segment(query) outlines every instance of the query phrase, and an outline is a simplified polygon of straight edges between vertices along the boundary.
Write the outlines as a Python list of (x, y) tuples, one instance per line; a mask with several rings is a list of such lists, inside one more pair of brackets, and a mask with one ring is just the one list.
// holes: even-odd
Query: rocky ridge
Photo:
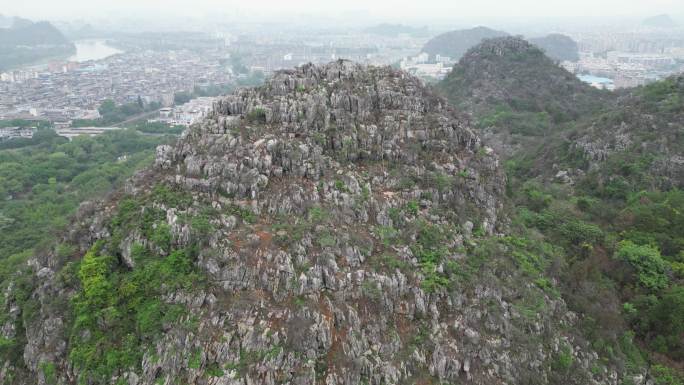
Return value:
[[(122, 192), (101, 203), (84, 203), (65, 242), (75, 247), (73, 253), (47, 252), (32, 260), (38, 284), (31, 294), (35, 308), (31, 315), (13, 305), (13, 288), (5, 293), (7, 309), (14, 317), (0, 328), (4, 339), (25, 340), (20, 361), (0, 363), (0, 382), (26, 383), (225, 384), (389, 384), (467, 382), (477, 384), (542, 384), (564, 379), (567, 384), (618, 384), (618, 374), (612, 369), (594, 370), (597, 357), (572, 327), (577, 318), (554, 292), (552, 283), (537, 283), (516, 265), (513, 247), (533, 247), (498, 236), (507, 228), (502, 204), (505, 181), (498, 158), (470, 129), (467, 121), (414, 77), (390, 68), (363, 67), (343, 60), (324, 66), (307, 65), (277, 74), (262, 87), (242, 90), (217, 102), (209, 118), (188, 130), (175, 146), (160, 146), (153, 167), (135, 176)], [(191, 281), (156, 288), (160, 303), (182, 309), (179, 316), (156, 325), (151, 336), (141, 334), (141, 324), (123, 337), (134, 338), (140, 360), (111, 360), (95, 366), (96, 357), (110, 357), (103, 346), (117, 353), (122, 341), (107, 339), (124, 327), (111, 308), (89, 300), (92, 278), (130, 277), (153, 263), (180, 257), (173, 250), (192, 250), (194, 275), (181, 276)], [(94, 323), (82, 322), (77, 309), (85, 302), (96, 313)], [(97, 346), (88, 352), (91, 362), (79, 361), (80, 346)]]

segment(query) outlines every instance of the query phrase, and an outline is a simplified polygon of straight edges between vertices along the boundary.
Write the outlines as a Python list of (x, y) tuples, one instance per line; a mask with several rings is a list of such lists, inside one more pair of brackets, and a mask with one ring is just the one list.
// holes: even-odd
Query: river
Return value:
[(77, 40), (73, 42), (76, 47), (76, 53), (67, 59), (68, 61), (83, 62), (91, 60), (100, 60), (119, 53), (124, 52), (116, 48), (107, 45), (105, 40), (95, 39), (88, 39), (84, 40)]

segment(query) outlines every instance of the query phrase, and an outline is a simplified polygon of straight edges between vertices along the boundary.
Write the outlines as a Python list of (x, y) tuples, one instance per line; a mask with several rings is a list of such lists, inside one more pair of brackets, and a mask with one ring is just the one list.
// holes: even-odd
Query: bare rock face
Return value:
[[(491, 233), (498, 223), (498, 212), (502, 205), (500, 197), (504, 180), (497, 157), (488, 153), (476, 135), (446, 105), (444, 100), (433, 95), (415, 77), (387, 68), (366, 68), (344, 60), (323, 67), (307, 66), (277, 74), (264, 87), (243, 90), (216, 103), (214, 112), (203, 125), (188, 133), (182, 145), (177, 146), (171, 157), (176, 167), (174, 181), (189, 189), (226, 195), (239, 199), (253, 200), (256, 210), (280, 214), (304, 214), (308, 207), (297, 202), (289, 203), (293, 197), (310, 195), (317, 191), (304, 188), (308, 184), (316, 184), (319, 196), (329, 190), (325, 183), (340, 179), (350, 191), (343, 191), (334, 198), (338, 200), (360, 193), (359, 184), (369, 184), (372, 191), (382, 193), (384, 189), (400, 183), (402, 178), (417, 180), (438, 176), (458, 187), (434, 191), (430, 198), (432, 204), (450, 204), (455, 210), (462, 210), (461, 222), (471, 219), (467, 215), (481, 216), (486, 231)], [(402, 190), (403, 199), (418, 199), (425, 189), (417, 185)], [(284, 183), (287, 187), (272, 191), (274, 183)], [(161, 155), (156, 163), (163, 166), (166, 155)], [(468, 205), (475, 211), (465, 213)], [(368, 216), (367, 210), (357, 215)]]
[[(340, 60), (325, 66), (309, 65), (278, 73), (262, 87), (242, 90), (217, 102), (209, 118), (188, 130), (174, 147), (160, 147), (153, 167), (133, 178), (121, 196), (142, 202), (133, 216), (123, 217), (116, 201), (84, 207), (68, 240), (84, 252), (97, 240), (100, 252), (116, 256), (116, 274), (132, 274), (143, 265), (134, 261), (135, 247), (167, 259), (171, 249), (196, 248), (194, 267), (207, 283), (203, 286), (181, 285), (161, 292), (159, 301), (182, 307), (182, 315), (139, 344), (142, 360), (110, 371), (107, 382), (96, 378), (86, 367), (71, 362), (75, 341), (90, 341), (92, 329), (75, 330), (68, 304), (59, 308), (51, 298), (62, 298), (66, 304), (81, 288), (54, 273), (65, 266), (54, 254), (34, 261), (43, 283), (33, 296), (41, 300), (40, 314), (30, 322), (24, 354), (27, 374), (15, 383), (48, 383), (189, 384), (386, 384), (431, 383), (516, 384), (549, 383), (558, 355), (569, 355), (572, 368), (567, 384), (618, 384), (614, 372), (591, 373), (596, 356), (572, 331), (575, 319), (562, 300), (531, 282), (512, 266), (509, 249), (489, 244), (506, 228), (501, 206), (505, 181), (496, 155), (482, 144), (464, 121), (417, 79), (394, 69), (367, 67)], [(145, 234), (168, 228), (169, 241)], [(159, 193), (158, 185), (182, 195), (182, 199)], [(134, 230), (122, 232), (126, 223), (145, 223)]]

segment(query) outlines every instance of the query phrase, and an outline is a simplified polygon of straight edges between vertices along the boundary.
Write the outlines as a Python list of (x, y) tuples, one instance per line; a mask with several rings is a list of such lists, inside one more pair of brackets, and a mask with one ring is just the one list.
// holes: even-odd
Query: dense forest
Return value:
[(71, 216), (81, 202), (105, 195), (140, 168), (149, 163), (157, 145), (171, 139), (158, 136), (145, 136), (134, 131), (125, 130), (109, 132), (97, 137), (80, 136), (71, 141), (57, 135), (50, 129), (40, 129), (32, 139), (4, 143), (0, 153), (0, 194), (3, 198), (0, 202), (0, 262), (2, 266), (2, 281), (37, 250), (53, 241), (67, 225)]

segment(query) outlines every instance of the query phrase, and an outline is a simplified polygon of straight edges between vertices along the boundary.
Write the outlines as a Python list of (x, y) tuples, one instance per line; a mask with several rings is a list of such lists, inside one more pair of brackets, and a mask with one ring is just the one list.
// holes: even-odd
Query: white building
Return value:
[(429, 59), (429, 55), (426, 53), (422, 52), (413, 59), (414, 62), (418, 64), (420, 64), (427, 63)]
[(452, 58), (448, 56), (444, 56), (437, 54), (436, 57), (436, 62), (446, 64), (452, 63)]
[(167, 124), (188, 126), (204, 118), (213, 108), (213, 102), (217, 99), (213, 97), (198, 97), (200, 98), (193, 99), (183, 105), (172, 108), (164, 108), (160, 109), (160, 114), (158, 120)]

